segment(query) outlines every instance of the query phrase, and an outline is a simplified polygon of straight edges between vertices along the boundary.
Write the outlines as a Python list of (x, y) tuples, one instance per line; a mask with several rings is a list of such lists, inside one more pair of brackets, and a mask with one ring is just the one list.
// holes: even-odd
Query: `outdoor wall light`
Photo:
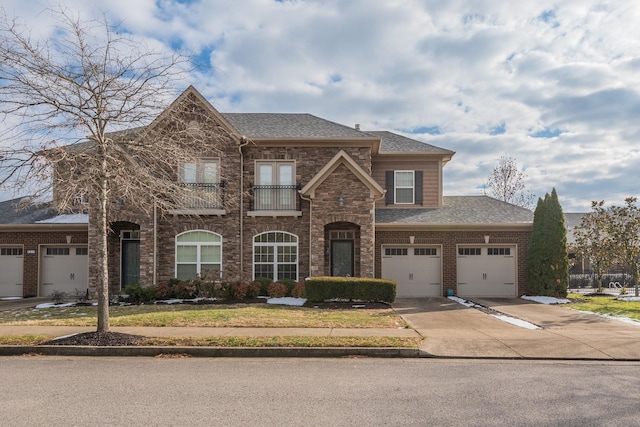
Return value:
[(340, 207), (344, 206), (345, 199), (343, 195), (340, 195), (338, 199), (338, 203)]

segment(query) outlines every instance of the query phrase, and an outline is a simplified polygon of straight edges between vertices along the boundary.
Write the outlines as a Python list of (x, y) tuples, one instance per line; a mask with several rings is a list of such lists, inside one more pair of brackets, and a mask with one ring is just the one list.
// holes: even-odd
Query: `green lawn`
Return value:
[[(275, 327), (310, 328), (403, 328), (407, 324), (391, 309), (368, 309), (336, 310), (281, 306), (262, 304), (239, 304), (235, 305), (165, 305), (115, 306), (110, 308), (110, 322), (112, 326), (184, 327), (188, 326), (203, 327)], [(65, 307), (64, 308), (24, 309), (0, 312), (0, 324), (9, 325), (91, 326), (96, 326), (96, 307)]]
[(568, 298), (576, 301), (567, 306), (577, 310), (587, 311), (602, 314), (625, 317), (640, 321), (640, 301), (618, 301), (616, 296), (586, 296), (579, 294), (569, 294)]

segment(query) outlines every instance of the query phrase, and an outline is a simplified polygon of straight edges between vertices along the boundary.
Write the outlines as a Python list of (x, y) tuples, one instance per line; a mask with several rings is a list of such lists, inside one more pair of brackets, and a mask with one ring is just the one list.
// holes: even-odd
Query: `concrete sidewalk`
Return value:
[(544, 329), (530, 330), (511, 325), (475, 309), (466, 307), (445, 298), (427, 298), (423, 299), (399, 299), (394, 304), (395, 310), (415, 329), (425, 338), (420, 350), (435, 357), (558, 359), (587, 360), (640, 360), (640, 326), (626, 324), (622, 322), (571, 310), (565, 307), (540, 304), (519, 299), (471, 299), (476, 303), (537, 325)]

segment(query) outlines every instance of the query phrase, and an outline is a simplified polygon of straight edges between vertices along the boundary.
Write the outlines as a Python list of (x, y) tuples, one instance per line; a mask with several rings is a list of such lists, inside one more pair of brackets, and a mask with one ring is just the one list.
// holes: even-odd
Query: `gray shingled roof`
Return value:
[(440, 225), (487, 225), (510, 224), (533, 224), (533, 211), (486, 196), (448, 196), (443, 198), (443, 208), (414, 208), (410, 209), (388, 208), (376, 209), (376, 223)]
[(0, 202), (0, 223), (5, 224), (32, 224), (37, 222), (55, 217), (58, 214), (51, 208), (49, 203), (37, 204), (31, 204), (26, 196), (6, 201)]
[(255, 113), (223, 113), (224, 118), (241, 134), (249, 138), (370, 138), (371, 135), (347, 126), (342, 125), (308, 114)]
[(442, 152), (444, 151), (453, 154), (454, 152), (397, 134), (387, 131), (366, 131), (367, 133), (381, 138), (381, 145), (380, 152), (423, 152), (427, 153), (432, 152)]

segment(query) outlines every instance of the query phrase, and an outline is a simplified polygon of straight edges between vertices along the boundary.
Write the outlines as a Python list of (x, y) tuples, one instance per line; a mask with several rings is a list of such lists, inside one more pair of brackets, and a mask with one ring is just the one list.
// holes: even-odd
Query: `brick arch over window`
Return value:
[(216, 272), (219, 277), (222, 271), (222, 235), (206, 230), (190, 230), (176, 235), (175, 261), (176, 265), (175, 272), (176, 279), (187, 280), (192, 279), (199, 275), (204, 276), (209, 272)]
[(282, 279), (287, 279), (298, 280), (298, 236), (291, 233), (280, 231), (270, 231), (255, 235), (253, 241), (253, 278), (265, 277), (276, 281)]

